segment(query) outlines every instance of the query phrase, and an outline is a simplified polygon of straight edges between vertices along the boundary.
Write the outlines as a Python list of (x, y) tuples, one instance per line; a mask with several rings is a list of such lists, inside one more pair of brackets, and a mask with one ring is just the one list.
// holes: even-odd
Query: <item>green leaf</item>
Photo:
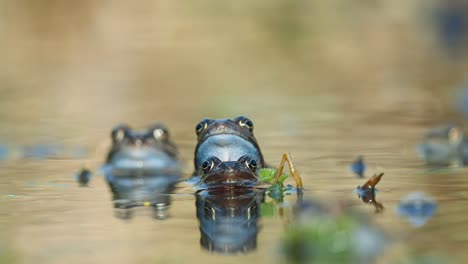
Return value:
[[(258, 175), (261, 181), (266, 182), (272, 182), (274, 179), (277, 173), (277, 169), (271, 168), (263, 168), (259, 170)], [(278, 181), (279, 183), (283, 183), (289, 176), (288, 175), (283, 173), (279, 178)]]
[(258, 175), (261, 181), (266, 182), (271, 182), (274, 178), (276, 174), (277, 170), (273, 168), (263, 168), (259, 170)]
[(278, 181), (279, 183), (283, 184), (283, 182), (290, 176), (288, 175), (283, 173), (279, 178)]

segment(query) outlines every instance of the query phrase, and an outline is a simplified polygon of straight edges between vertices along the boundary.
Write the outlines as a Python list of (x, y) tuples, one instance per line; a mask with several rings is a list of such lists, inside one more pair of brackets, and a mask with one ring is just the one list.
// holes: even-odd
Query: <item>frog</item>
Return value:
[(159, 123), (147, 127), (146, 131), (140, 132), (132, 130), (129, 125), (123, 124), (118, 125), (112, 129), (111, 136), (112, 144), (108, 152), (105, 165), (111, 168), (114, 172), (123, 171), (132, 171), (136, 170), (147, 171), (176, 171), (180, 170), (180, 162), (177, 149), (175, 145), (169, 138), (169, 130), (163, 125)]
[(201, 175), (202, 171), (201, 167), (202, 163), (212, 156), (216, 157), (222, 161), (237, 161), (241, 156), (248, 155), (257, 161), (259, 169), (265, 166), (262, 152), (254, 135), (254, 124), (250, 119), (244, 116), (238, 116), (231, 119), (217, 119), (219, 120), (205, 118), (198, 123), (195, 128), (197, 136), (197, 144), (195, 150), (195, 157), (194, 162), (195, 170), (195, 174)]
[(426, 133), (423, 142), (418, 147), (418, 152), (420, 156), (428, 165), (435, 166), (447, 166), (460, 167), (468, 164), (468, 141), (464, 136), (464, 132), (462, 126), (455, 124), (446, 124), (433, 128)]
[[(244, 116), (238, 116), (231, 119), (210, 119), (206, 118), (202, 120), (196, 125), (195, 129), (197, 136), (197, 144), (195, 148), (194, 159), (194, 170), (193, 177), (199, 181), (199, 185), (203, 185), (209, 187), (247, 187), (254, 188), (257, 184), (261, 183), (257, 174), (259, 170), (271, 167), (265, 164), (263, 155), (258, 143), (254, 135), (254, 124), (252, 120)], [(284, 153), (275, 177), (272, 183), (276, 183), (281, 175), (284, 167), (287, 161), (292, 176), (296, 182), (298, 189), (302, 189), (302, 180), (299, 174), (295, 168), (289, 153)]]
[[(150, 126), (145, 131), (136, 131), (126, 124), (120, 124), (113, 128), (111, 132), (111, 136), (112, 144), (108, 152), (103, 170), (104, 175), (112, 193), (115, 208), (128, 209), (138, 206), (153, 206), (155, 209), (162, 208), (170, 203), (169, 194), (179, 181), (182, 175), (182, 167), (176, 146), (170, 139), (168, 129), (161, 122)], [(154, 214), (160, 216), (160, 211)]]

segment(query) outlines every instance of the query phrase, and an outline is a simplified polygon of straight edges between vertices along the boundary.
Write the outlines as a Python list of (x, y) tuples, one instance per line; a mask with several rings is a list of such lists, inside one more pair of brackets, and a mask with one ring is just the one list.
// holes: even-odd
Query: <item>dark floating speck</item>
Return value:
[(92, 174), (90, 170), (85, 168), (83, 168), (78, 172), (76, 176), (76, 180), (79, 184), (80, 186), (85, 187), (83, 186), (88, 186), (88, 184), (91, 178)]
[(351, 165), (351, 170), (357, 175), (361, 178), (365, 177), (364, 176), (364, 173), (366, 169), (366, 165), (363, 160), (363, 158), (362, 156), (358, 156), (356, 160)]
[(425, 225), (428, 220), (433, 216), (436, 211), (437, 205), (434, 199), (422, 192), (413, 192), (404, 197), (401, 201), (397, 209), (397, 213), (402, 217), (407, 219), (413, 226), (418, 227)]

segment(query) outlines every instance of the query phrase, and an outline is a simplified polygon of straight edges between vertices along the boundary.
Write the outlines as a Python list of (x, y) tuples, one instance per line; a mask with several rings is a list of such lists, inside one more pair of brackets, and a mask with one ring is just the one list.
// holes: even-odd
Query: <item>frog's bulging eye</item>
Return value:
[(111, 137), (114, 142), (120, 142), (127, 136), (129, 129), (129, 127), (125, 125), (121, 125), (113, 129), (111, 133)]
[(198, 135), (204, 130), (205, 130), (208, 124), (209, 123), (205, 120), (202, 121), (196, 125), (195, 130), (197, 135)]
[(207, 160), (202, 163), (202, 169), (205, 174), (206, 174), (213, 168), (214, 164), (215, 163), (211, 160)]
[(251, 158), (247, 155), (243, 155), (245, 156), (240, 157), (238, 161), (242, 164), (242, 163), (251, 170), (253, 171), (251, 172), (255, 172), (257, 168), (257, 161)]
[(248, 167), (254, 172), (256, 171), (257, 167), (257, 163), (254, 159), (250, 159), (246, 161), (246, 163), (247, 167)]
[(163, 128), (158, 128), (154, 129), (152, 134), (155, 139), (158, 140), (168, 140), (169, 136), (169, 132), (165, 129)]
[(253, 132), (253, 128), (254, 128), (253, 122), (249, 119), (248, 118), (244, 118), (240, 120), (239, 119), (239, 124), (240, 126), (245, 128), (247, 129), (251, 132)]

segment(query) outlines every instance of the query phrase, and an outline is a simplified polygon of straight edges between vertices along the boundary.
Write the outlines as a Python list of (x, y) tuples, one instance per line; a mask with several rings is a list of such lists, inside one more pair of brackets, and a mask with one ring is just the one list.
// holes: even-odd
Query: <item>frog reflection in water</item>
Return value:
[[(217, 120), (209, 119), (205, 119), (198, 123), (195, 128), (198, 138), (198, 142), (195, 151), (195, 156), (194, 163), (195, 167), (194, 176), (203, 184), (211, 186), (245, 186), (254, 187), (258, 182), (258, 178), (256, 174), (258, 170), (266, 167), (262, 153), (253, 133), (254, 125), (251, 120), (243, 116), (239, 116), (232, 119), (221, 119)], [(286, 152), (283, 156), (275, 178), (273, 183), (276, 183), (282, 173), (285, 164), (287, 161), (292, 176), (296, 182), (298, 189), (302, 189), (302, 180), (292, 163), (290, 156)], [(208, 177), (207, 172), (214, 168), (216, 169)]]
[(209, 251), (230, 254), (241, 252), (246, 253), (256, 249), (257, 245), (257, 237), (259, 229), (258, 221), (260, 214), (260, 206), (264, 199), (264, 193), (255, 189), (234, 188), (228, 189), (209, 189), (198, 192), (196, 196), (197, 217), (200, 224), (200, 230), (201, 236), (200, 243), (203, 248)]
[[(157, 124), (150, 127), (145, 131), (140, 133), (132, 130), (128, 125), (120, 125), (114, 128), (111, 133), (112, 145), (110, 150), (107, 156), (107, 160), (103, 170), (110, 188), (113, 194), (114, 205), (116, 208), (127, 209), (137, 206), (153, 206), (155, 210), (155, 217), (160, 218), (165, 218), (164, 212), (170, 203), (169, 194), (179, 180), (181, 175), (181, 166), (175, 145), (169, 139), (169, 132), (162, 124)], [(130, 212), (126, 209), (120, 217), (128, 217)]]

